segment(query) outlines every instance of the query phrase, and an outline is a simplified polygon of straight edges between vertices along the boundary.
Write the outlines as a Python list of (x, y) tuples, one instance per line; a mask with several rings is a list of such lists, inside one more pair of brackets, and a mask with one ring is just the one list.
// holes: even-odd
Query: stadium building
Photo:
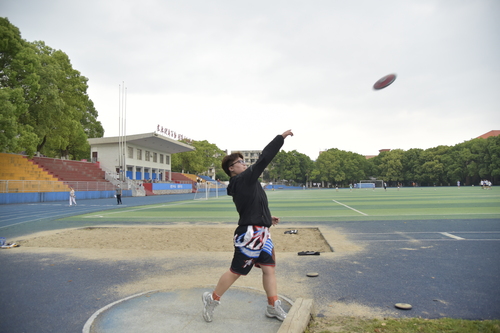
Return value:
[(90, 138), (88, 141), (91, 147), (91, 159), (93, 163), (98, 163), (103, 170), (110, 174), (114, 174), (123, 181), (126, 178), (134, 180), (171, 180), (171, 155), (177, 153), (186, 152), (196, 150), (193, 146), (187, 144), (168, 137), (156, 132), (151, 133), (101, 138)]

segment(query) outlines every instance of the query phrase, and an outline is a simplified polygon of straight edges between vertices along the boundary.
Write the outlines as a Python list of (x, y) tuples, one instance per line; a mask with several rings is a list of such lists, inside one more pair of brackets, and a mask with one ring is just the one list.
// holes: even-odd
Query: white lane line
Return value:
[(446, 232), (442, 232), (439, 234), (441, 234), (448, 237), (458, 240), (465, 240), (465, 238), (460, 237)]
[[(390, 240), (374, 240), (360, 239), (356, 239), (353, 241), (360, 242), (368, 243), (377, 242), (411, 242), (415, 241), (422, 242), (452, 242), (456, 240), (452, 239), (416, 239), (412, 240), (408, 239)], [(500, 240), (500, 239), (464, 239), (462, 240), (466, 242), (483, 241), (495, 241), (499, 242)]]
[(0, 229), (6, 228), (17, 225), (33, 222), (42, 220), (47, 219), (54, 219), (54, 220), (65, 217), (69, 217), (73, 215), (74, 214), (63, 213), (65, 214), (53, 215), (49, 215), (42, 217), (24, 221), (16, 223), (9, 224), (4, 226), (0, 226)]
[(335, 200), (331, 200), (334, 202), (343, 206), (356, 212), (365, 216), (368, 216), (368, 214), (366, 214), (349, 206), (346, 205)]
[(135, 209), (119, 210), (107, 211), (104, 213), (104, 211), (98, 212), (98, 214), (86, 216), (82, 216), (85, 218), (89, 218), (102, 217), (116, 214), (120, 214), (138, 211), (154, 209), (161, 207), (167, 207), (181, 205), (190, 204), (195, 202), (191, 202), (189, 201), (187, 202), (182, 202), (170, 204), (164, 204), (148, 205), (145, 207), (143, 207)]

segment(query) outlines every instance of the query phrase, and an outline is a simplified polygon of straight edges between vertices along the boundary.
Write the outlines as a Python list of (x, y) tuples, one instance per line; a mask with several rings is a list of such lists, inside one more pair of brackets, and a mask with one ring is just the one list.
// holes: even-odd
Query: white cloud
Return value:
[[(117, 135), (118, 87), (123, 81), (127, 87), (127, 134), (153, 131), (159, 123), (196, 140), (208, 140), (223, 149), (260, 149), (276, 134), (291, 127), (297, 134), (284, 145), (285, 150), (297, 150), (316, 159), (319, 150), (332, 147), (364, 154), (375, 154), (382, 148), (425, 148), (459, 143), (500, 127), (499, 105), (500, 71), (499, 22), (496, 17), (500, 4), (494, 0), (448, 2), (435, 0), (395, 1), (257, 1), (245, 3), (225, 0), (213, 1), (55, 1), (18, 0), (5, 5), (3, 12), (28, 41), (43, 40), (48, 45), (67, 53), (76, 69), (89, 79), (89, 95), (94, 102), (107, 135)], [(395, 72), (398, 80), (385, 90), (373, 91), (371, 87), (381, 76)]]

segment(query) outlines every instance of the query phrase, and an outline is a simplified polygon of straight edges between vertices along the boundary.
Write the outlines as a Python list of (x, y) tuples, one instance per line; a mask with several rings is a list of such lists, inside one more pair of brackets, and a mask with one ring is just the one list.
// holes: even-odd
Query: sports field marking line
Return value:
[[(282, 222), (309, 222), (307, 221), (298, 221), (298, 219), (326, 219), (353, 218), (353, 215), (334, 215), (336, 216), (328, 215), (320, 215), (308, 216), (292, 215), (288, 216), (280, 214), (276, 214), (281, 217)], [(473, 213), (471, 214), (445, 214), (441, 215), (433, 214), (420, 214), (404, 215), (407, 216), (413, 216), (417, 217), (424, 216), (434, 216), (438, 217), (442, 216), (461, 215), (459, 216), (468, 215), (499, 215), (497, 214), (480, 214)], [(149, 219), (162, 219), (166, 220), (170, 219), (187, 218), (200, 218), (195, 216), (187, 216), (183, 215), (182, 217), (176, 216), (164, 217), (166, 216), (150, 217), (142, 217), (140, 218), (146, 220)], [(394, 217), (401, 216), (399, 215), (365, 215), (371, 218)], [(103, 217), (102, 214), (100, 215), (84, 216), (84, 218), (90, 218)], [(219, 215), (218, 214), (217, 218), (225, 218)], [(129, 218), (137, 218), (136, 216), (132, 216)], [(130, 211), (120, 211), (121, 213)], [(107, 214), (112, 214), (111, 212)], [(83, 213), (79, 215), (84, 215)]]
[(54, 215), (47, 216), (34, 219), (20, 222), (7, 225), (3, 226), (0, 226), (0, 229), (9, 227), (26, 223), (34, 222), (46, 219), (54, 219), (52, 220), (60, 219), (60, 218), (73, 216), (75, 214), (71, 214), (65, 213), (64, 214)]
[(356, 212), (365, 216), (368, 216), (368, 214), (366, 214), (349, 206), (332, 199), (332, 201), (343, 206)]
[(183, 205), (193, 203), (189, 201), (188, 202), (184, 202), (172, 204), (166, 204), (148, 205), (147, 207), (134, 209), (130, 209), (125, 211), (123, 210), (114, 211), (112, 212), (102, 213), (98, 215), (84, 216), (84, 218), (104, 217), (102, 216), (106, 215), (110, 215), (114, 214), (127, 213), (137, 211), (146, 210), (160, 207), (171, 206)]
[[(500, 215), (497, 213), (471, 213), (443, 214), (418, 214), (414, 213), (416, 214), (405, 214), (383, 215), (369, 215), (365, 214), (366, 216), (378, 218), (379, 217), (395, 217), (406, 216), (404, 217), (413, 216), (452, 216), (473, 215)], [(352, 217), (352, 215), (334, 215), (336, 216), (329, 215), (325, 215), (317, 216), (319, 215), (312, 216), (308, 216), (291, 215), (286, 217), (308, 218), (325, 217), (329, 218), (344, 217)], [(275, 208), (274, 211), (278, 211)], [(281, 215), (284, 216), (286, 215)]]
[[(453, 239), (411, 239), (391, 240), (359, 240), (357, 239), (353, 241), (360, 242), (410, 242), (414, 241), (423, 242), (432, 242), (451, 241), (457, 241)], [(463, 239), (463, 241), (469, 242), (474, 241), (500, 241), (500, 239)]]
[(460, 237), (449, 233), (447, 232), (441, 232), (440, 234), (444, 235), (444, 236), (452, 238), (458, 240), (465, 240), (465, 238)]
[[(464, 238), (451, 234), (447, 232), (404, 232), (404, 234), (441, 234), (452, 239), (448, 239), (418, 238), (413, 238), (410, 240), (425, 241), (450, 241), (454, 240), (475, 241), (500, 241), (500, 239), (468, 239)], [(389, 240), (380, 240), (360, 239), (356, 239), (356, 241), (365, 242), (404, 242), (411, 241), (407, 239)], [(400, 233), (345, 233), (345, 235), (351, 236), (362, 235), (396, 235)], [(498, 234), (498, 231), (463, 231), (455, 233), (476, 234)]]
[[(4, 222), (9, 221), (24, 219), (24, 218), (33, 216), (35, 214), (32, 212), (23, 213), (18, 214), (14, 212), (7, 215), (0, 215), (0, 221)], [(38, 217), (37, 219), (48, 218), (52, 217), (53, 210), (49, 210), (45, 211), (35, 212)], [(75, 215), (75, 214), (79, 215), (86, 214), (85, 212), (82, 212), (78, 209), (84, 206), (79, 206), (75, 208), (67, 208), (72, 210), (70, 214), (70, 216)], [(108, 207), (106, 206), (98, 206), (101, 207)], [(78, 214), (79, 212), (82, 214)], [(59, 216), (61, 215), (56, 215)], [(13, 217), (10, 216), (15, 216)]]
[[(496, 234), (500, 233), (500, 231), (461, 231), (459, 232), (455, 232), (453, 233), (460, 234), (458, 233), (475, 234)], [(395, 232), (379, 233), (370, 233), (366, 232), (368, 233), (344, 233), (342, 234), (349, 235), (392, 235), (396, 234)], [(416, 231), (418, 232), (403, 232), (401, 233), (409, 234), (430, 234), (441, 233), (443, 232), (433, 231), (429, 231), (425, 232), (425, 231), (420, 232)]]
[(67, 209), (55, 210), (46, 210), (33, 212), (31, 211), (16, 212), (14, 211), (4, 215), (0, 215), (0, 221), (5, 222), (3, 221), (17, 220), (31, 217), (35, 215), (37, 216), (37, 219), (54, 216), (52, 214), (56, 213), (59, 217), (61, 213), (65, 214), (69, 214), (82, 213), (82, 211), (79, 206), (74, 208), (72, 207), (68, 207)]

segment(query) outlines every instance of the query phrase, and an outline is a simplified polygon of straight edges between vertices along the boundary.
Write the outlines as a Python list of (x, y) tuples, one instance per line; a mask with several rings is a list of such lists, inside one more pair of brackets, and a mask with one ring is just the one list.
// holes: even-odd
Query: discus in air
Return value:
[(390, 74), (385, 76), (380, 79), (373, 85), (373, 89), (376, 90), (380, 90), (385, 88), (392, 84), (395, 80), (396, 78), (396, 74)]
[(396, 303), (395, 306), (396, 308), (404, 310), (408, 310), (412, 309), (412, 305), (405, 303)]
[(306, 274), (306, 276), (311, 277), (315, 277), (319, 276), (319, 273), (315, 272), (310, 272)]

